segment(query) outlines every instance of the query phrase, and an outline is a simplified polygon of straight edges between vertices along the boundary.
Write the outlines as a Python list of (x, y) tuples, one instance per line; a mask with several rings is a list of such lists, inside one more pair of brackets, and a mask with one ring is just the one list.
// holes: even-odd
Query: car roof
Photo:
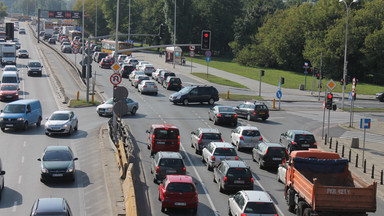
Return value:
[(214, 128), (198, 128), (198, 130), (199, 130), (203, 133), (220, 133), (218, 129)]
[(230, 167), (244, 168), (248, 168), (248, 167), (244, 161), (238, 160), (224, 160), (223, 162), (227, 163), (229, 166)]
[(269, 147), (278, 147), (285, 148), (282, 144), (276, 143), (272, 143), (264, 142), (264, 144), (265, 144)]
[(6, 75), (10, 75), (17, 76), (17, 72), (15, 71), (3, 71), (3, 76)]
[(171, 152), (165, 151), (161, 151), (157, 153), (161, 158), (169, 158), (182, 159), (182, 157), (180, 153), (178, 152)]
[(4, 69), (7, 68), (18, 68), (14, 65), (5, 65)]
[(1, 83), (0, 86), (8, 85), (19, 86), (17, 84), (13, 83)]
[(243, 130), (259, 130), (257, 127), (253, 126), (238, 126), (238, 128), (241, 128)]
[(68, 114), (72, 113), (72, 111), (66, 110), (59, 110), (52, 113), (53, 114), (60, 114), (58, 113)]
[(264, 191), (247, 190), (243, 190), (242, 193), (246, 195), (248, 202), (251, 201), (264, 202), (273, 203), (273, 202), (270, 196)]
[(21, 100), (14, 101), (8, 104), (18, 104), (25, 105), (32, 102), (39, 101), (35, 99), (23, 99)]
[(169, 128), (178, 129), (175, 125), (169, 124), (152, 124), (152, 126), (151, 127), (155, 129), (158, 128)]
[(40, 63), (40, 61), (38, 60), (29, 60), (29, 63), (33, 62), (37, 62)]
[(46, 149), (46, 151), (56, 151), (67, 150), (71, 149), (67, 146), (47, 146)]
[(252, 101), (246, 101), (243, 103), (248, 104), (262, 105), (266, 105), (265, 104), (264, 102)]
[(38, 201), (38, 206), (36, 210), (36, 213), (55, 213), (60, 211), (64, 213), (66, 212), (66, 209), (64, 207), (64, 203), (63, 205), (64, 199), (62, 198), (39, 198)]
[(168, 181), (168, 182), (172, 182), (189, 183), (194, 184), (193, 181), (192, 177), (187, 175), (166, 175), (166, 177)]
[(312, 133), (308, 131), (302, 130), (289, 130), (293, 133), (296, 134), (311, 134), (312, 136)]
[(233, 145), (227, 142), (210, 142), (216, 146), (216, 148), (235, 148), (232, 146)]

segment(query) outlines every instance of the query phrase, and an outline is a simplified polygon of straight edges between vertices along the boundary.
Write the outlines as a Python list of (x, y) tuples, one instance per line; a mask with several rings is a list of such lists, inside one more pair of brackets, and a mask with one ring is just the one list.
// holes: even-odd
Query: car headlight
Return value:
[(69, 173), (73, 172), (73, 167), (68, 167), (70, 168), (67, 168), (66, 172)]
[(23, 121), (25, 119), (22, 117), (16, 119), (19, 121)]
[(50, 125), (47, 121), (45, 124), (45, 127), (49, 127)]
[(49, 172), (46, 168), (42, 168), (41, 171), (43, 173), (48, 173)]
[(0, 121), (3, 121), (4, 119), (5, 118), (0, 118)]
[(113, 108), (109, 108), (106, 110), (112, 112)]

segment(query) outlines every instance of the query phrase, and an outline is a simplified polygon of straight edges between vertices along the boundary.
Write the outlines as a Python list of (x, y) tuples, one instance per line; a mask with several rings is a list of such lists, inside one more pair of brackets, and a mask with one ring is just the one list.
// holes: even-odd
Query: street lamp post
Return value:
[(342, 110), (344, 107), (344, 101), (345, 95), (344, 97), (346, 87), (347, 69), (348, 62), (347, 59), (347, 50), (348, 32), (348, 27), (349, 11), (352, 4), (353, 3), (358, 2), (358, 0), (354, 0), (349, 3), (346, 2), (346, 0), (339, 0), (339, 2), (344, 2), (346, 7), (346, 11), (347, 15), (346, 20), (345, 40), (345, 45), (344, 60), (343, 77), (342, 97)]
[(173, 68), (175, 68), (176, 54), (175, 48), (176, 40), (176, 0), (175, 0), (174, 15), (174, 38), (173, 42), (174, 42), (173, 59)]
[(97, 37), (97, 22), (98, 8), (98, 0), (96, 0), (96, 9), (95, 24), (95, 37)]

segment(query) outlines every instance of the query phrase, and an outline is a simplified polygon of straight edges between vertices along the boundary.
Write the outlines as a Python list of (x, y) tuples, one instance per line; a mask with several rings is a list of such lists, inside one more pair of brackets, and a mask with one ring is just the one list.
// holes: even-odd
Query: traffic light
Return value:
[(9, 40), (14, 40), (14, 23), (6, 23), (6, 39)]
[(328, 93), (326, 100), (326, 108), (328, 109), (332, 109), (333, 99), (333, 94), (332, 93)]
[(204, 30), (202, 31), (201, 48), (203, 50), (210, 50), (211, 42), (211, 31), (209, 30)]
[(260, 71), (262, 77), (263, 76), (265, 75), (265, 71), (263, 70)]
[(340, 81), (340, 85), (343, 85), (344, 81), (344, 79), (341, 79)]
[(284, 84), (285, 83), (285, 79), (282, 77), (281, 76), (280, 83), (280, 84)]
[(321, 74), (317, 73), (315, 74), (317, 79), (320, 79), (320, 75)]

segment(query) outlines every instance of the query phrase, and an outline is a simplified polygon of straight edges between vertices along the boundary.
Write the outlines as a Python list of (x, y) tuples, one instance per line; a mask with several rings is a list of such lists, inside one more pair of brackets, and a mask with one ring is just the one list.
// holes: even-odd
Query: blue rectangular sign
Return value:
[(211, 57), (206, 57), (206, 62), (210, 62), (211, 61)]
[(360, 128), (363, 129), (370, 129), (371, 123), (371, 119), (364, 119), (362, 118), (360, 122)]

